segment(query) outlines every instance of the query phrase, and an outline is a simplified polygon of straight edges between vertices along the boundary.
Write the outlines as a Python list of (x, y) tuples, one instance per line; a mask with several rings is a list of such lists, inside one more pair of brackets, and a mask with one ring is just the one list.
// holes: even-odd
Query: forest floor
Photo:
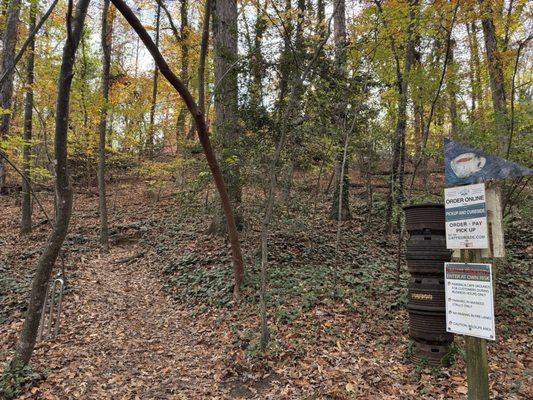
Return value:
[[(467, 390), (462, 338), (456, 338), (450, 367), (437, 369), (411, 362), (406, 305), (408, 275), (403, 264), (399, 283), (396, 279), (396, 239), (381, 236), (383, 203), (376, 200), (373, 217), (368, 221), (363, 195), (351, 194), (353, 220), (343, 224), (341, 255), (335, 262), (336, 224), (328, 219), (328, 196), (314, 196), (304, 181), (297, 184), (291, 201), (280, 204), (270, 239), (269, 319), (271, 340), (267, 354), (260, 353), (258, 306), (259, 235), (262, 195), (246, 192), (244, 215), (247, 222), (242, 238), (246, 269), (245, 290), (240, 304), (231, 303), (232, 271), (228, 244), (224, 239), (205, 234), (216, 202), (199, 193), (178, 193), (170, 186), (162, 190), (158, 199), (148, 195), (145, 185), (126, 180), (109, 186), (109, 200), (112, 247), (108, 254), (99, 252), (97, 195), (84, 193), (76, 194), (72, 224), (66, 244), (65, 263), (68, 287), (63, 303), (60, 335), (38, 344), (32, 360), (32, 374), (20, 398), (33, 399), (464, 399)], [(533, 399), (531, 335), (533, 240), (530, 221), (514, 218), (507, 238), (510, 250), (505, 266), (498, 275), (497, 306), (497, 341), (489, 344), (491, 399)], [(42, 221), (42, 214), (36, 210), (36, 229), (29, 237), (18, 234), (19, 210), (16, 197), (1, 196), (0, 209), (0, 371), (12, 353), (20, 328), (32, 273), (49, 229)], [(53, 213), (52, 194), (42, 194), (48, 213)]]

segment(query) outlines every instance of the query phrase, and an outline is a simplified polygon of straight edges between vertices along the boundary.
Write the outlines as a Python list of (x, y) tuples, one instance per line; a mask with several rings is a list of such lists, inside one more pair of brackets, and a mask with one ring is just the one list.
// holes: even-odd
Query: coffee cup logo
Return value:
[(473, 152), (460, 154), (449, 163), (454, 173), (457, 177), (462, 179), (467, 178), (478, 172), (482, 170), (486, 163), (486, 158), (478, 155)]

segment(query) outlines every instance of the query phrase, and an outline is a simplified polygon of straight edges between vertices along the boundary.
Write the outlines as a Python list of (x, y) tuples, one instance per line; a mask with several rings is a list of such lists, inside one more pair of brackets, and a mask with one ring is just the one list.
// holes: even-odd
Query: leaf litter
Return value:
[[(83, 192), (76, 195), (72, 226), (66, 243), (68, 291), (64, 301), (60, 335), (56, 339), (38, 344), (31, 365), (43, 377), (27, 384), (23, 399), (346, 399), (464, 399), (467, 386), (461, 339), (456, 336), (455, 361), (449, 368), (435, 369), (412, 363), (409, 358), (408, 316), (405, 310), (408, 274), (404, 270), (397, 285), (395, 274), (395, 240), (381, 236), (379, 219), (384, 205), (377, 200), (372, 224), (367, 225), (363, 197), (353, 193), (354, 220), (344, 223), (340, 261), (335, 263), (334, 250), (335, 224), (328, 220), (328, 200), (322, 195), (315, 205), (303, 187), (295, 189), (292, 202), (280, 205), (272, 228), (268, 302), (271, 339), (266, 355), (259, 351), (258, 283), (259, 259), (258, 245), (262, 201), (255, 193), (246, 193), (244, 213), (247, 225), (242, 237), (246, 268), (246, 285), (240, 305), (233, 304), (231, 297), (232, 272), (229, 247), (224, 238), (205, 235), (216, 200), (205, 206), (201, 200), (167, 190), (156, 204), (147, 199), (142, 185), (130, 183), (128, 189), (110, 190), (112, 247), (111, 253), (101, 254), (97, 242), (98, 227), (97, 197)], [(510, 236), (510, 262), (498, 277), (498, 341), (489, 345), (491, 396), (496, 399), (533, 398), (531, 376), (530, 325), (531, 297), (527, 290), (531, 277), (531, 237), (526, 224), (518, 219)], [(0, 319), (1, 364), (10, 359), (18, 335), (33, 270), (49, 229), (41, 223), (28, 238), (18, 234), (19, 209), (14, 198), (2, 197), (0, 221), (5, 228), (0, 234), (0, 297), (2, 308)], [(52, 212), (52, 199), (49, 195), (45, 202)]]

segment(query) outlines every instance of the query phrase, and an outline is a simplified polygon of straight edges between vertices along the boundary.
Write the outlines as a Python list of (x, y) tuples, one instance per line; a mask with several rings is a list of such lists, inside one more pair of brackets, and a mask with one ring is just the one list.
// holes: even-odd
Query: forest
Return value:
[[(0, 0), (0, 399), (533, 399), (532, 313), (533, 237), (533, 73), (533, 3), (521, 0)], [(466, 149), (454, 162), (475, 162), (454, 175), (471, 177), (495, 156), (523, 166), (523, 176), (487, 181), (487, 207), (494, 193), (497, 209), (487, 208), (490, 242), (487, 252), (466, 249), (452, 253), (444, 240), (445, 191), (448, 165), (445, 141)], [(444, 271), (450, 261), (464, 261), (490, 263), (496, 340), (476, 339), (447, 330)]]

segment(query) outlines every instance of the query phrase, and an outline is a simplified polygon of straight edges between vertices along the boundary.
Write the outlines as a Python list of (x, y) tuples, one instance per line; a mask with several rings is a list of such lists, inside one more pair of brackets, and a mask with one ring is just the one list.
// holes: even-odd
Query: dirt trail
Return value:
[(217, 398), (224, 390), (216, 385), (219, 363), (214, 352), (210, 352), (215, 338), (205, 331), (173, 303), (161, 288), (161, 284), (149, 271), (145, 259), (124, 263), (116, 263), (130, 256), (138, 250), (134, 247), (122, 248), (113, 248), (110, 253), (88, 261), (86, 266), (80, 269), (80, 276), (75, 279), (75, 284), (80, 287), (65, 299), (61, 333), (57, 339), (39, 346), (34, 357), (34, 366), (39, 370), (48, 370), (49, 378), (32, 390), (33, 394), (30, 398), (62, 399), (73, 398), (96, 399), (194, 399)]

